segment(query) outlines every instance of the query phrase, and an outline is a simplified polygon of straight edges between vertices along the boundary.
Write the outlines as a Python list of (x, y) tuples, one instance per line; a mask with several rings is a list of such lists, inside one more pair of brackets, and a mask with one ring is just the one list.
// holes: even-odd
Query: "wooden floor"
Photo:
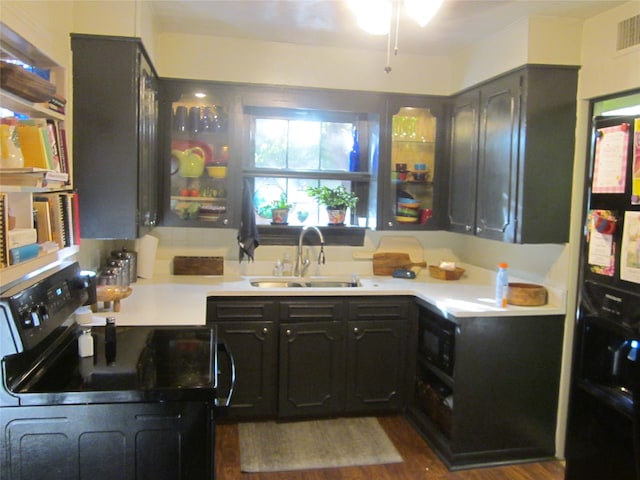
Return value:
[(411, 480), (415, 479), (436, 480), (564, 480), (564, 466), (560, 461), (520, 464), (511, 466), (449, 472), (420, 436), (415, 431), (403, 416), (385, 416), (378, 418), (381, 424), (405, 461), (399, 464), (324, 469), (289, 472), (263, 473), (241, 473), (240, 468), (238, 429), (237, 424), (221, 424), (216, 427), (216, 480)]

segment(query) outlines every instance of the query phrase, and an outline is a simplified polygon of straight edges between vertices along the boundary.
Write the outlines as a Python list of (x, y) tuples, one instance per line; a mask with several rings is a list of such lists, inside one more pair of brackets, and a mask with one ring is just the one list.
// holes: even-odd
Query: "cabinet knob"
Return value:
[(476, 229), (476, 233), (480, 233), (484, 230), (480, 227), (477, 227)]
[(393, 222), (389, 221), (388, 223), (388, 227), (393, 227)]
[(288, 328), (285, 332), (285, 333), (287, 336), (291, 336), (292, 335), (292, 331), (289, 329)]
[(354, 334), (358, 334), (359, 333), (359, 329), (356, 327), (355, 326), (353, 330)]
[(225, 218), (223, 221), (223, 223), (224, 225), (228, 225), (229, 223), (229, 219)]
[(470, 231), (472, 230), (472, 226), (470, 225), (466, 225), (465, 228), (466, 231)]
[(262, 333), (266, 335), (268, 332), (268, 328), (264, 327), (266, 328), (263, 328)]

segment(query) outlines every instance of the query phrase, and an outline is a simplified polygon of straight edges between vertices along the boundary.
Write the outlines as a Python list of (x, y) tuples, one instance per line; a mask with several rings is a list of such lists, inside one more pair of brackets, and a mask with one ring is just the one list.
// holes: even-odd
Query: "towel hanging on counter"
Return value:
[(254, 261), (254, 251), (259, 245), (259, 236), (256, 223), (252, 189), (249, 179), (245, 179), (243, 187), (241, 218), (241, 223), (237, 238), (239, 249), (239, 262), (241, 263), (246, 254), (248, 261)]

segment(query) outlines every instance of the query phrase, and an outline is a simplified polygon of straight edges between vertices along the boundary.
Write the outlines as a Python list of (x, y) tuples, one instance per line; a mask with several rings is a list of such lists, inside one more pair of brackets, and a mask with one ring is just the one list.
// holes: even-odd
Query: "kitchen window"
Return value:
[[(271, 225), (271, 202), (285, 195), (289, 203), (294, 205), (289, 214), (287, 226), (328, 225), (327, 209), (305, 193), (308, 186), (342, 186), (348, 191), (354, 192), (359, 198), (358, 204), (347, 212), (346, 226), (353, 229), (360, 227), (375, 227), (375, 214), (369, 215), (375, 208), (376, 189), (372, 182), (373, 165), (377, 165), (378, 137), (379, 122), (372, 115), (355, 112), (339, 112), (302, 109), (245, 107), (248, 154), (245, 158), (244, 176), (252, 180), (257, 224), (263, 226)], [(288, 236), (285, 229), (279, 227), (280, 235)], [(268, 229), (261, 229), (261, 238), (268, 234)], [(298, 229), (290, 229), (297, 236)]]

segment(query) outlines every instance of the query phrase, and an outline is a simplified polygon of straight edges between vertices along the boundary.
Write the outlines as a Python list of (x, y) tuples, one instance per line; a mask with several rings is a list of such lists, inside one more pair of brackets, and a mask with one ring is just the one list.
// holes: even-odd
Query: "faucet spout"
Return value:
[(303, 262), (302, 255), (304, 237), (309, 230), (312, 230), (316, 232), (320, 240), (320, 252), (318, 256), (318, 264), (325, 264), (324, 245), (324, 238), (322, 232), (315, 226), (311, 225), (307, 225), (302, 228), (299, 236), (295, 268), (294, 273), (295, 276), (303, 276), (310, 263), (308, 262)]

